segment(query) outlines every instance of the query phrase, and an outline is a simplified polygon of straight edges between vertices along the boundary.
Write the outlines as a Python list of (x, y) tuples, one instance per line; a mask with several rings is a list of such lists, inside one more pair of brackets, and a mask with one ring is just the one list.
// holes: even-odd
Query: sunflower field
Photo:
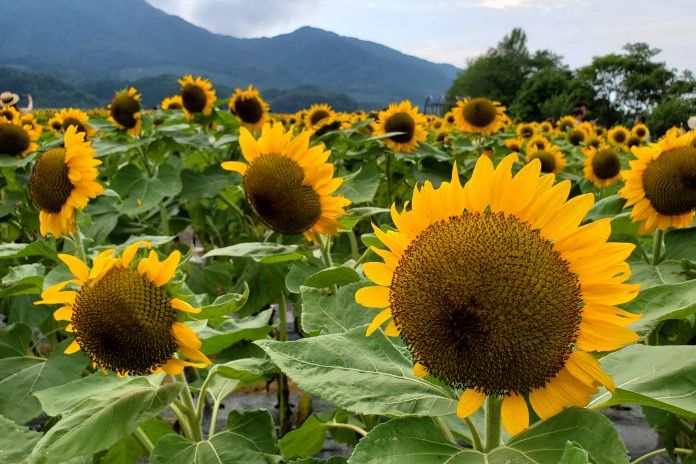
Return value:
[[(568, 116), (556, 121), (511, 121), (502, 105), (484, 98), (462, 99), (444, 115), (424, 115), (407, 100), (376, 112), (337, 113), (329, 105), (314, 105), (295, 114), (274, 114), (253, 86), (220, 100), (210, 80), (186, 75), (180, 81), (180, 93), (164, 100), (158, 109), (144, 109), (137, 88), (118, 91), (107, 109), (38, 110), (26, 115), (9, 105), (0, 109), (0, 463), (223, 463), (564, 464), (695, 463), (696, 416), (696, 133), (675, 128), (658, 138), (645, 125), (605, 128)], [(638, 443), (616, 424), (630, 411), (654, 444)]]

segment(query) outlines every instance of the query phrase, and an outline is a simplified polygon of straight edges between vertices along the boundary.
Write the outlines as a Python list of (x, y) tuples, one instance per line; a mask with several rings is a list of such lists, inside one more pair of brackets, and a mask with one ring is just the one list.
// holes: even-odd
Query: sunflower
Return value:
[(549, 144), (549, 146), (543, 149), (538, 148), (534, 146), (527, 146), (526, 153), (527, 162), (530, 163), (535, 159), (539, 159), (541, 163), (541, 171), (544, 173), (553, 173), (555, 174), (561, 172), (565, 166), (565, 159), (563, 154), (559, 148), (555, 145)]
[(161, 103), (161, 110), (183, 110), (183, 103), (181, 95), (174, 95), (169, 97), (164, 98)]
[(580, 145), (584, 141), (586, 137), (586, 133), (584, 131), (577, 128), (574, 128), (568, 132), (566, 136), (568, 140), (572, 145), (576, 146)]
[[(181, 256), (177, 250), (173, 252), (161, 263), (154, 249), (136, 264), (132, 262), (140, 247), (152, 248), (148, 242), (138, 241), (127, 247), (120, 257), (115, 257), (113, 248), (106, 250), (95, 258), (91, 269), (79, 258), (66, 254), (58, 254), (75, 278), (49, 287), (35, 304), (59, 304), (64, 305), (54, 312), (54, 319), (69, 321), (66, 331), (73, 333), (75, 338), (65, 351), (68, 355), (81, 350), (97, 365), (105, 371), (112, 371), (119, 375), (146, 375), (159, 372), (176, 375), (182, 372), (185, 366), (204, 367), (211, 362), (200, 350), (201, 342), (195, 332), (176, 318), (176, 310), (195, 313), (200, 311), (178, 297), (168, 284), (175, 275)], [(177, 351), (189, 359), (197, 362), (185, 361), (176, 357)], [(69, 284), (75, 286), (75, 290), (63, 290)]]
[(591, 146), (582, 150), (585, 157), (583, 171), (586, 179), (592, 182), (596, 187), (600, 188), (612, 185), (618, 181), (620, 177), (621, 165), (619, 154), (616, 150), (606, 145), (602, 145), (597, 148)]
[(0, 154), (9, 155), (15, 157), (23, 157), (37, 150), (38, 146), (35, 142), (39, 136), (36, 133), (27, 131), (26, 129), (19, 125), (8, 123), (4, 123), (0, 122)]
[(640, 123), (635, 125), (632, 127), (631, 132), (632, 135), (637, 137), (642, 141), (646, 139), (649, 135), (650, 133), (648, 127), (644, 124)]
[(23, 128), (30, 136), (31, 140), (38, 140), (44, 127), (36, 122), (31, 114), (26, 114), (21, 116), (21, 124)]
[(245, 91), (238, 87), (230, 99), (229, 106), (230, 112), (236, 115), (242, 125), (252, 131), (259, 130), (262, 128), (268, 119), (267, 113), (270, 109), (269, 105), (262, 99), (258, 90), (250, 85)]
[(127, 132), (130, 136), (137, 136), (140, 132), (142, 126), (141, 103), (141, 96), (134, 87), (117, 92), (109, 105), (110, 116), (109, 119), (116, 127)]
[(574, 127), (577, 123), (576, 119), (572, 116), (567, 115), (562, 117), (557, 121), (556, 125), (559, 132), (565, 132), (570, 129)]
[(547, 149), (552, 143), (545, 137), (541, 135), (535, 135), (528, 140), (526, 144), (528, 148), (534, 147), (534, 149), (542, 149), (540, 150)]
[(450, 125), (454, 125), (455, 123), (455, 116), (453, 110), (449, 110), (443, 117), (443, 118), (446, 124)]
[(597, 135), (594, 134), (587, 136), (583, 144), (587, 147), (593, 147), (598, 148), (602, 143), (602, 141)]
[(194, 79), (192, 75), (187, 75), (178, 80), (181, 87), (180, 93), (186, 117), (189, 119), (196, 114), (210, 115), (215, 106), (216, 98), (216, 93), (210, 81), (199, 76)]
[(375, 135), (382, 135), (393, 132), (400, 132), (400, 134), (395, 135), (382, 139), (385, 145), (393, 151), (405, 153), (412, 152), (427, 136), (425, 129), (425, 117), (418, 110), (417, 106), (414, 107), (409, 100), (405, 100), (399, 103), (393, 103), (385, 110), (379, 113), (378, 120), (375, 126)]
[(57, 114), (56, 113), (48, 122), (48, 126), (55, 131), (58, 132), (62, 131), (63, 122), (61, 117)]
[(502, 423), (512, 436), (529, 427), (528, 403), (543, 421), (570, 406), (585, 407), (600, 384), (613, 391), (614, 383), (590, 352), (613, 350), (638, 340), (638, 336), (625, 327), (639, 317), (614, 306), (634, 299), (639, 286), (624, 284), (632, 272), (625, 261), (636, 245), (606, 242), (611, 232), (610, 218), (578, 226), (595, 201), (590, 193), (566, 200), (571, 188), (569, 180), (553, 185), (554, 175), (540, 176), (541, 162), (528, 163), (513, 177), (510, 171), (517, 155), (507, 156), (496, 168), (488, 157), (479, 157), (470, 181), (462, 187), (455, 167), (450, 181), (435, 189), (429, 182), (414, 191), (410, 210), (392, 208), (392, 219), (398, 230), (385, 232), (375, 226), (374, 232), (387, 249), (372, 248), (384, 261), (363, 264), (363, 272), (377, 285), (358, 289), (354, 299), (365, 307), (382, 309), (366, 330), (368, 336), (388, 321), (384, 334), (403, 338), (413, 356), (415, 376), (431, 375), (453, 387), (463, 389), (457, 409), (458, 416), (464, 419), (479, 409), (487, 396), (502, 398)]
[(627, 200), (625, 207), (632, 207), (631, 220), (641, 223), (640, 233), (648, 233), (657, 229), (665, 230), (671, 227), (682, 228), (692, 226), (696, 207), (696, 137), (693, 132), (681, 135), (676, 131), (671, 131), (657, 143), (633, 148), (632, 153), (637, 159), (630, 162), (630, 169), (621, 172), (626, 184), (618, 194)]
[(85, 208), (90, 198), (94, 198), (105, 189), (96, 181), (98, 174), (96, 167), (102, 162), (94, 158), (97, 153), (85, 139), (85, 134), (78, 132), (76, 127), (71, 125), (64, 135), (64, 148), (55, 148), (42, 153), (33, 166), (29, 182), (29, 192), (32, 200), (39, 209), (40, 227), (41, 234), (45, 236), (49, 231), (56, 237), (75, 231), (75, 211)]
[(597, 137), (601, 137), (605, 135), (606, 133), (606, 128), (605, 128), (601, 126), (595, 126), (594, 128), (595, 134)]
[(505, 112), (505, 107), (494, 101), (484, 98), (476, 98), (457, 101), (457, 106), (452, 110), (455, 117), (455, 124), (458, 130), (465, 132), (474, 133), (487, 136), (498, 132), (508, 124), (509, 120)]
[(518, 138), (509, 138), (511, 139), (507, 139), (503, 142), (505, 146), (514, 152), (518, 152), (522, 150), (522, 147), (524, 143), (524, 141)]
[(624, 145), (627, 143), (630, 133), (630, 131), (625, 127), (620, 125), (614, 127), (608, 131), (607, 136), (609, 140), (613, 143), (617, 145)]
[(306, 129), (313, 131), (315, 131), (325, 124), (333, 120), (335, 113), (328, 104), (313, 104), (306, 112), (304, 116), (304, 124)]
[(0, 123), (7, 123), (11, 124), (20, 125), (20, 114), (18, 110), (11, 106), (2, 106), (0, 109)]
[(285, 234), (303, 234), (312, 241), (316, 234), (335, 234), (338, 227), (337, 217), (344, 213), (344, 207), (351, 203), (345, 197), (332, 195), (343, 182), (343, 178), (333, 178), (334, 166), (326, 161), (331, 153), (322, 144), (309, 147), (311, 132), (306, 130), (294, 137), (291, 129), (286, 131), (282, 124), (267, 125), (263, 127), (258, 141), (245, 127), (240, 128), (239, 144), (246, 162), (230, 161), (221, 163), (224, 169), (240, 173), (243, 177), (243, 185), (247, 201), (263, 223), (274, 231)]
[(535, 132), (534, 126), (530, 123), (523, 123), (518, 125), (516, 129), (516, 133), (518, 137), (524, 139), (528, 139), (534, 136)]
[(636, 146), (640, 146), (642, 144), (642, 140), (638, 136), (634, 135), (630, 135), (627, 141), (626, 142), (626, 146), (630, 149), (631, 149)]
[(542, 121), (544, 122), (540, 123), (539, 128), (540, 132), (548, 135), (553, 133), (554, 129), (554, 127), (552, 123), (548, 121)]
[(86, 134), (86, 138), (92, 138), (97, 131), (88, 124), (89, 116), (84, 111), (72, 108), (63, 109), (53, 118), (61, 122), (61, 128), (64, 132), (71, 126), (76, 127), (78, 133), (82, 133)]

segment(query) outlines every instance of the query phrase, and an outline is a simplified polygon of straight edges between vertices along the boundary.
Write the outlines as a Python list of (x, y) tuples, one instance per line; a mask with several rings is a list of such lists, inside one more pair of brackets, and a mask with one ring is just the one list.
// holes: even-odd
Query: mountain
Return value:
[(408, 98), (419, 104), (429, 93), (444, 94), (458, 71), (454, 66), (428, 62), (375, 43), (342, 36), (316, 28), (304, 27), (291, 33), (269, 38), (243, 39), (212, 33), (153, 7), (144, 0), (0, 0), (0, 9), (7, 20), (3, 25), (3, 39), (0, 43), (0, 65), (41, 72), (74, 84), (84, 84), (107, 80), (130, 81), (145, 77), (191, 73), (205, 75), (217, 83), (231, 88), (252, 84), (263, 89), (288, 89), (314, 85), (329, 92), (347, 94), (367, 108), (384, 106), (388, 102)]

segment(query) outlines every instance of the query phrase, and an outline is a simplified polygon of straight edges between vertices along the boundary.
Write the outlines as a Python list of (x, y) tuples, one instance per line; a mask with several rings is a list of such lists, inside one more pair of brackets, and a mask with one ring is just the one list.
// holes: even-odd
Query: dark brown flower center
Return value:
[(617, 176), (621, 169), (621, 165), (620, 160), (616, 152), (608, 148), (598, 150), (592, 160), (592, 168), (594, 175), (600, 179), (611, 179)]
[(318, 109), (311, 113), (311, 114), (309, 119), (312, 126), (316, 125), (322, 121), (330, 116), (330, 113), (325, 110), (321, 109)]
[(29, 146), (31, 142), (29, 135), (24, 129), (19, 126), (12, 124), (6, 124), (2, 123), (0, 126), (0, 154), (4, 154), (13, 156), (17, 156), (23, 153)]
[(56, 148), (44, 152), (36, 161), (33, 167), (29, 181), (29, 187), (30, 197), (37, 207), (49, 213), (59, 213), (74, 189), (74, 186), (68, 175), (69, 169), (65, 162), (65, 150), (62, 148)]
[(204, 89), (196, 85), (190, 84), (186, 84), (181, 91), (181, 95), (184, 108), (190, 113), (201, 113), (205, 109), (207, 101), (207, 95)]
[(494, 121), (497, 116), (497, 108), (493, 102), (485, 98), (476, 98), (467, 102), (462, 108), (462, 116), (471, 125), (479, 127), (485, 127)]
[(658, 213), (672, 216), (687, 213), (696, 209), (696, 148), (689, 146), (670, 149), (649, 164), (643, 175), (643, 183), (646, 196)]
[(568, 135), (568, 139), (571, 144), (576, 146), (583, 142), (585, 138), (585, 134), (580, 130), (576, 129), (571, 131)]
[(398, 112), (388, 117), (385, 123), (385, 132), (402, 132), (402, 134), (394, 135), (388, 138), (396, 143), (409, 143), (413, 138), (415, 133), (416, 125), (412, 116), (405, 112)]
[(136, 99), (124, 92), (121, 92), (115, 96), (110, 105), (110, 114), (115, 121), (126, 129), (130, 129), (136, 126), (137, 122), (136, 115), (140, 110), (140, 104)]
[(533, 153), (530, 157), (530, 161), (534, 159), (539, 159), (541, 163), (541, 171), (544, 173), (551, 173), (555, 171), (556, 165), (556, 159), (553, 153), (545, 150), (538, 150)]
[(77, 119), (72, 117), (68, 117), (63, 120), (62, 128), (65, 132), (71, 126), (75, 126), (78, 133), (87, 133), (86, 129), (82, 123)]
[(233, 110), (237, 117), (241, 119), (244, 122), (250, 124), (254, 124), (261, 120), (264, 114), (264, 110), (262, 105), (256, 98), (250, 97), (252, 98), (243, 98), (237, 99), (234, 105)]

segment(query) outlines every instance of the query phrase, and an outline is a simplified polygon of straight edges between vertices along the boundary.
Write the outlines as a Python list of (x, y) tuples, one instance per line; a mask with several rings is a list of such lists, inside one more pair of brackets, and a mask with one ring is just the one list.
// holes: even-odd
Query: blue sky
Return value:
[(378, 42), (407, 53), (438, 62), (446, 62), (463, 67), (469, 59), (482, 53), (515, 26), (523, 27), (528, 33), (530, 49), (548, 48), (564, 56), (567, 64), (574, 68), (589, 63), (593, 56), (620, 50), (624, 43), (643, 41), (663, 50), (659, 58), (673, 68), (696, 70), (696, 56), (693, 52), (696, 36), (696, 0), (432, 0), (367, 1), (359, 0), (147, 0), (151, 5), (215, 32), (240, 37), (271, 36), (292, 31), (303, 25), (310, 25), (345, 35)]

